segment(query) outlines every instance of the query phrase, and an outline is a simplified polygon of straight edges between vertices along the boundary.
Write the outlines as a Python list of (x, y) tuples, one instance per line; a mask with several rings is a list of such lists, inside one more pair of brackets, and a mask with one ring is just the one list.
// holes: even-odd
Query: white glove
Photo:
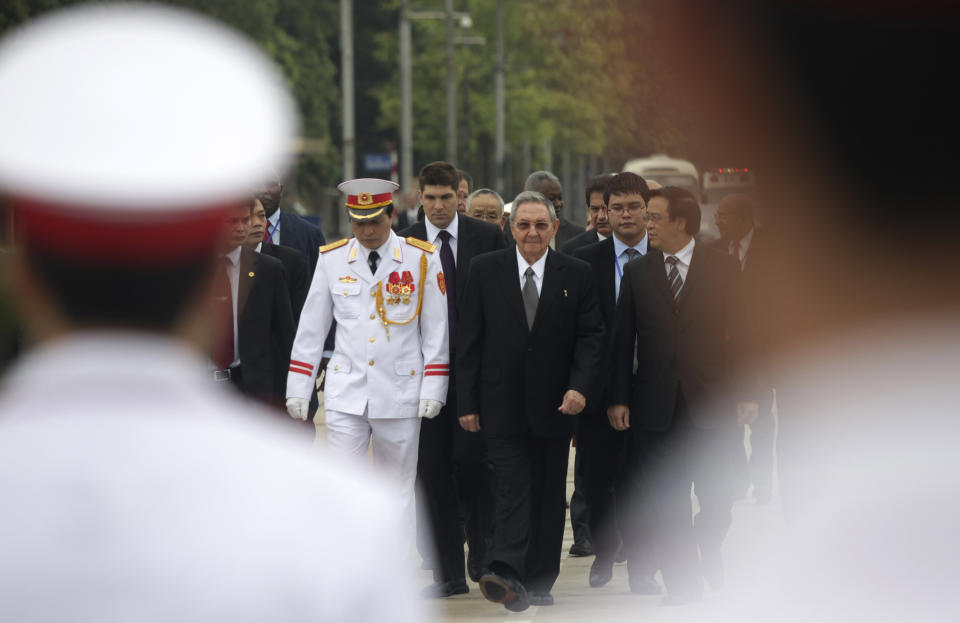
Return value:
[(307, 419), (309, 407), (309, 400), (304, 398), (297, 398), (293, 397), (286, 400), (286, 407), (289, 414), (292, 418), (305, 421)]
[(443, 405), (440, 401), (428, 399), (421, 399), (419, 405), (419, 417), (422, 418), (432, 419), (438, 415)]

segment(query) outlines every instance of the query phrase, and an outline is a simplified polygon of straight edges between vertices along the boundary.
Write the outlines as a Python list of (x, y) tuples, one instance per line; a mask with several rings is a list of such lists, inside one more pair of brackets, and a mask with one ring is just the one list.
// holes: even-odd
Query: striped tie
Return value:
[(677, 265), (679, 261), (677, 257), (671, 255), (664, 259), (670, 266), (667, 279), (674, 302), (676, 302), (680, 291), (683, 285), (683, 281), (678, 270)]

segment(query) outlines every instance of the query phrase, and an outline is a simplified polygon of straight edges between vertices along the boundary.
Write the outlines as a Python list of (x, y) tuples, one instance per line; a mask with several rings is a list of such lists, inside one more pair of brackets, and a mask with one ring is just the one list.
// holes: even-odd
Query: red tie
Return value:
[(214, 285), (213, 318), (213, 326), (211, 350), (211, 357), (218, 370), (226, 370), (233, 361), (235, 348), (233, 327), (234, 322), (232, 290), (227, 269), (230, 262), (228, 258), (221, 256)]

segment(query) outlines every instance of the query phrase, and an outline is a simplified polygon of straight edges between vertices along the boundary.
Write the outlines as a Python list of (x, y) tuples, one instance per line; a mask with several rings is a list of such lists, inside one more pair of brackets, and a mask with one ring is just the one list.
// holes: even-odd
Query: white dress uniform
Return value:
[(324, 393), (328, 445), (339, 453), (364, 458), (372, 436), (374, 461), (398, 480), (405, 510), (404, 520), (412, 534), (414, 490), (420, 427), (418, 408), (421, 400), (445, 401), (449, 377), (449, 360), (446, 291), (439, 259), (431, 244), (399, 238), (391, 230), (375, 275), (365, 260), (366, 252), (355, 238), (322, 246), (293, 347), (287, 385), (287, 397), (307, 398), (313, 390), (317, 367), (322, 356), (324, 340), (333, 320), (337, 321), (336, 348), (327, 366)]
[(305, 448), (302, 440), (289, 437), (270, 414), (257, 411), (209, 381), (203, 359), (164, 338), (115, 332), (81, 335), (59, 340), (26, 356), (4, 381), (0, 397), (0, 621), (154, 622), (265, 621), (421, 621), (424, 617), (398, 526), (388, 519), (397, 515), (396, 498), (384, 483)]
[[(400, 511), (391, 485), (361, 469), (345, 469), (311, 450), (272, 414), (250, 407), (211, 379), (198, 334), (206, 321), (203, 299), (214, 278), (216, 246), (228, 217), (251, 200), (267, 171), (283, 170), (298, 125), (293, 100), (276, 65), (247, 38), (199, 14), (154, 4), (101, 3), (48, 12), (3, 35), (0, 49), (0, 199), (16, 216), (18, 262), (11, 262), (13, 301), (25, 308), (24, 323), (40, 345), (19, 361), (0, 385), (0, 622), (103, 622), (422, 621), (424, 617), (395, 518)], [(130, 294), (161, 286), (184, 298)], [(65, 288), (56, 277), (74, 280)], [(124, 282), (110, 283), (123, 270)]]

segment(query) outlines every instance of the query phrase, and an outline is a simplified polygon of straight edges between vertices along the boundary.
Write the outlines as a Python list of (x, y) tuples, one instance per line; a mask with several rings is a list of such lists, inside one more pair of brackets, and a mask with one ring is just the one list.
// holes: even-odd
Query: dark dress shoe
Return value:
[(589, 585), (592, 587), (600, 587), (605, 585), (612, 579), (613, 569), (613, 561), (597, 555), (591, 566), (589, 574)]
[(573, 557), (582, 557), (594, 555), (595, 551), (592, 545), (589, 541), (584, 541), (580, 542), (575, 542), (571, 547), (568, 554)]
[(631, 592), (642, 595), (657, 595), (661, 593), (661, 586), (652, 575), (642, 575), (638, 574), (629, 576), (628, 581)]
[(627, 562), (627, 555), (626, 548), (621, 545), (618, 549), (613, 562), (620, 564), (626, 562)]
[(426, 598), (437, 599), (444, 598), (456, 595), (469, 593), (469, 588), (464, 580), (453, 580), (445, 582), (439, 580), (421, 590), (421, 597)]
[(508, 574), (501, 574), (486, 570), (480, 579), (479, 583), (481, 591), (485, 598), (491, 602), (503, 604), (507, 609), (516, 612), (526, 610), (529, 606), (529, 599), (526, 589), (518, 579)]
[(542, 606), (547, 606), (554, 605), (554, 599), (551, 593), (540, 591), (532, 591), (529, 595), (529, 602), (531, 605)]

